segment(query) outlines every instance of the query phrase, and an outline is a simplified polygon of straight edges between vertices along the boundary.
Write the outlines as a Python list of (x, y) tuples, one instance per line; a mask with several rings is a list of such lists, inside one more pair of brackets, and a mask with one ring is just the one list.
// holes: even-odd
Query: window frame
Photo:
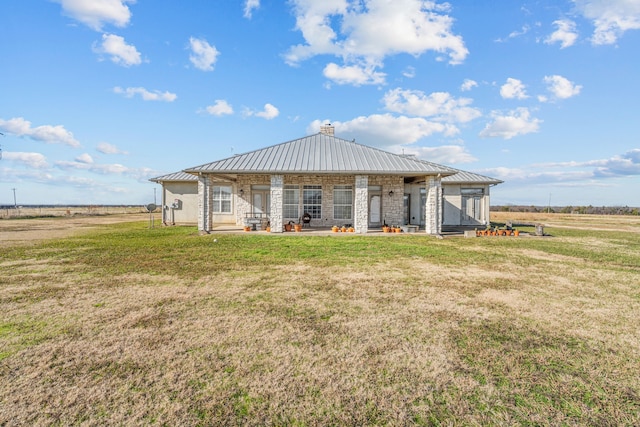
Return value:
[[(214, 185), (212, 191), (213, 189), (212, 199), (213, 209), (213, 213), (218, 214), (233, 214), (233, 208), (232, 187), (223, 185)], [(225, 205), (228, 205), (228, 210), (225, 210)]]
[[(334, 205), (333, 206), (333, 219), (338, 220), (353, 220), (353, 185), (335, 185), (333, 188)], [(349, 193), (348, 203), (338, 203), (338, 201), (342, 201), (338, 194), (341, 193)], [(339, 215), (336, 209), (341, 210), (346, 209), (344, 208), (348, 208), (349, 214), (348, 216), (344, 215)], [(343, 200), (347, 200), (347, 198), (343, 198)]]

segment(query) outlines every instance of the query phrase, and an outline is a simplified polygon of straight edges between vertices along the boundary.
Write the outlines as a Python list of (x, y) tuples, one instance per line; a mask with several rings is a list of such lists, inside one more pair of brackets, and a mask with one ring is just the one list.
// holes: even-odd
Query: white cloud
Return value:
[(443, 92), (436, 92), (426, 95), (422, 91), (408, 90), (403, 90), (398, 88), (389, 91), (384, 95), (383, 100), (386, 110), (399, 113), (425, 117), (429, 117), (437, 121), (443, 121), (451, 123), (463, 123), (468, 122), (481, 116), (480, 110), (470, 107), (470, 105), (473, 101), (469, 98), (454, 98), (449, 93)]
[(501, 115), (497, 112), (492, 112), (493, 121), (487, 125), (480, 133), (480, 137), (499, 137), (505, 139), (510, 139), (516, 136), (538, 132), (541, 119), (532, 118), (527, 108), (519, 108), (506, 115)]
[(553, 24), (558, 28), (543, 41), (547, 44), (552, 44), (557, 42), (560, 43), (562, 49), (572, 46), (576, 42), (578, 35), (575, 22), (568, 20), (556, 20)]
[(640, 175), (640, 149), (633, 149), (621, 155), (613, 157), (604, 161), (601, 161), (596, 170), (596, 175), (605, 177), (618, 176)]
[(44, 169), (48, 168), (48, 164), (46, 160), (45, 156), (39, 153), (29, 152), (3, 152), (3, 159), (26, 165), (28, 167), (36, 169)]
[[(439, 133), (449, 136), (453, 136), (458, 132), (455, 126), (428, 120), (418, 117), (394, 116), (390, 114), (377, 114), (368, 116), (361, 116), (345, 122), (335, 121), (331, 122), (335, 128), (336, 135), (346, 139), (363, 137), (367, 144), (383, 148), (411, 144), (423, 138)], [(314, 120), (307, 129), (309, 133), (317, 133), (323, 123), (328, 121)]]
[(570, 81), (564, 77), (557, 75), (551, 76), (545, 76), (544, 81), (547, 85), (547, 89), (552, 93), (555, 98), (560, 99), (566, 99), (578, 95), (582, 89), (582, 85), (577, 85)]
[(92, 157), (87, 153), (84, 153), (74, 159), (78, 162), (88, 164), (92, 164), (94, 161)]
[(73, 134), (60, 125), (54, 126), (48, 125), (44, 125), (32, 128), (30, 122), (21, 117), (8, 120), (0, 119), (0, 129), (7, 133), (10, 133), (19, 136), (27, 137), (34, 140), (47, 143), (60, 143), (74, 147), (79, 147), (80, 143), (74, 138)]
[(416, 71), (414, 67), (410, 66), (408, 66), (402, 73), (403, 76), (407, 78), (414, 78), (416, 74)]
[(520, 80), (512, 78), (508, 78), (506, 83), (501, 87), (500, 91), (500, 95), (505, 99), (524, 99), (528, 98), (526, 91), (525, 86)]
[(245, 0), (244, 13), (244, 17), (249, 19), (252, 17), (252, 13), (254, 9), (258, 9), (260, 6), (260, 0)]
[(476, 81), (469, 79), (465, 79), (462, 84), (460, 89), (462, 90), (460, 91), (469, 91), (473, 88), (478, 86), (478, 84)]
[(234, 111), (231, 105), (225, 100), (216, 100), (214, 104), (206, 107), (206, 112), (211, 115), (218, 116), (228, 115), (233, 114)]
[(323, 73), (325, 77), (339, 84), (350, 84), (356, 86), (378, 84), (384, 83), (386, 74), (375, 71), (375, 67), (371, 66), (363, 67), (358, 65), (346, 66), (340, 66), (334, 63), (330, 63), (324, 68)]
[(334, 66), (330, 72), (356, 64), (364, 64), (368, 67), (374, 68), (382, 66), (384, 58), (391, 55), (406, 53), (417, 57), (428, 51), (447, 56), (450, 64), (458, 64), (463, 62), (468, 53), (461, 36), (455, 35), (452, 30), (454, 20), (448, 14), (449, 4), (437, 4), (433, 1), (413, 0), (366, 0), (350, 3), (346, 0), (327, 0), (322, 2), (307, 0), (292, 0), (296, 22), (296, 29), (300, 31), (306, 43), (292, 46), (285, 55), (286, 62), (293, 66), (316, 55), (334, 55), (343, 59), (344, 66)]
[(132, 14), (127, 6), (127, 3), (135, 4), (135, 0), (55, 0), (60, 3), (65, 14), (81, 22), (91, 28), (97, 31), (101, 31), (103, 26), (107, 23), (113, 24), (118, 27), (125, 27), (129, 22)]
[(177, 99), (177, 95), (173, 93), (167, 92), (161, 92), (157, 90), (151, 92), (146, 89), (142, 87), (131, 87), (124, 89), (120, 87), (114, 87), (113, 91), (117, 94), (121, 94), (128, 98), (132, 98), (136, 95), (140, 95), (143, 100), (148, 101), (157, 101), (172, 102)]
[(127, 67), (134, 65), (140, 65), (142, 62), (141, 55), (137, 50), (135, 46), (126, 43), (123, 37), (112, 34), (103, 34), (102, 39), (102, 45), (96, 45), (95, 43), (93, 49), (96, 53), (109, 55), (112, 62)]
[(192, 64), (198, 69), (204, 71), (213, 71), (215, 64), (220, 53), (215, 47), (210, 45), (205, 39), (199, 39), (191, 37), (189, 41), (191, 52), (192, 52), (189, 58)]
[(446, 146), (432, 147), (414, 147), (401, 148), (407, 154), (415, 154), (418, 158), (437, 163), (449, 165), (453, 164), (470, 163), (478, 160), (477, 158), (470, 154), (463, 146), (455, 145), (444, 145)]
[(128, 152), (126, 151), (120, 150), (117, 146), (104, 142), (100, 142), (102, 143), (99, 143), (96, 149), (100, 152), (104, 154), (128, 154)]
[(279, 114), (279, 110), (274, 106), (268, 103), (264, 105), (264, 110), (260, 112), (255, 112), (251, 114), (262, 118), (269, 120), (276, 118)]
[(75, 160), (76, 161), (56, 161), (54, 166), (64, 170), (84, 170), (104, 175), (116, 175), (131, 174), (132, 169), (120, 164), (98, 164)]
[(519, 31), (514, 31), (509, 34), (506, 38), (499, 38), (495, 40), (495, 41), (500, 43), (505, 42), (510, 39), (513, 39), (524, 35), (528, 33), (531, 29), (532, 28), (528, 25), (524, 25)]
[(595, 27), (591, 40), (594, 45), (600, 45), (613, 44), (627, 31), (640, 29), (640, 3), (636, 0), (573, 0), (579, 13), (580, 13), (586, 18), (592, 20)]

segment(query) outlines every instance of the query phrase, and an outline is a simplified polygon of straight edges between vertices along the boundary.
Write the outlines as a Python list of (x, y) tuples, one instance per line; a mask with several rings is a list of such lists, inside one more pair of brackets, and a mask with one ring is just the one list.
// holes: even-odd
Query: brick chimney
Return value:
[(334, 136), (334, 132), (335, 128), (331, 124), (327, 123), (329, 124), (321, 125), (320, 128), (320, 133), (330, 136)]

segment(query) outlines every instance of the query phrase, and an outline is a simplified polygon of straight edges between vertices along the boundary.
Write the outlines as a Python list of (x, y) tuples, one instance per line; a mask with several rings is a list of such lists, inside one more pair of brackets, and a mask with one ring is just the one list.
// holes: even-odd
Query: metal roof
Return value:
[(182, 181), (186, 182), (197, 181), (197, 176), (181, 171), (149, 179), (149, 181), (160, 183), (167, 181), (173, 181), (182, 182)]
[(455, 184), (499, 184), (503, 183), (503, 181), (467, 171), (458, 170), (456, 174), (442, 178), (442, 183)]
[(183, 170), (190, 173), (209, 173), (226, 174), (249, 173), (293, 173), (306, 174), (315, 173), (348, 174), (369, 173), (410, 176), (438, 175), (447, 176), (459, 172), (449, 167), (388, 152), (322, 133), (312, 135), (194, 167)]

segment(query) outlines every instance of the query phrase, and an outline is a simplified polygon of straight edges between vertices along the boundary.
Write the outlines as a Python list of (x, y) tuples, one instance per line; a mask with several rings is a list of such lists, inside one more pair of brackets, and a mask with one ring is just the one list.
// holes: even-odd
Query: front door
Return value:
[(369, 227), (377, 227), (381, 226), (381, 194), (370, 194), (369, 199)]
[(253, 191), (253, 198), (252, 213), (254, 217), (268, 217), (270, 213), (270, 192), (266, 191)]
[(482, 223), (481, 196), (475, 195), (463, 195), (461, 202), (461, 225), (479, 225)]

